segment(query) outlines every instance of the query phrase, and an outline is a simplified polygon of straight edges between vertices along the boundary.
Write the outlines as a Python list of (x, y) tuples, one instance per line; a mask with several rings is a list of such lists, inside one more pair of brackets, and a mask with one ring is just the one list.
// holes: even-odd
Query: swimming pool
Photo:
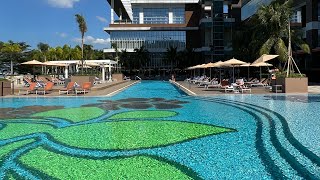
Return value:
[(301, 178), (314, 179), (320, 179), (320, 117), (319, 112), (320, 96), (316, 95), (305, 96), (301, 95), (292, 95), (288, 96), (280, 95), (226, 95), (206, 97), (196, 97), (188, 96), (167, 82), (151, 81), (146, 81), (135, 85), (112, 97), (14, 98), (0, 98), (0, 166), (0, 178), (25, 177), (32, 179), (42, 178), (73, 179), (204, 179), (239, 179), (275, 179), (284, 178), (297, 179)]

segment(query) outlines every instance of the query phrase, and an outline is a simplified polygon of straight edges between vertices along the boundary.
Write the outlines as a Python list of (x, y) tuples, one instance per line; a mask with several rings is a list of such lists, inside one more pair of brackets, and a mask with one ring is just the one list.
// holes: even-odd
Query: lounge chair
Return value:
[(264, 78), (262, 79), (260, 80), (262, 81), (255, 83), (251, 84), (251, 87), (257, 86), (255, 87), (259, 86), (263, 86), (263, 87), (268, 85), (268, 79)]
[[(29, 88), (24, 92), (26, 92), (25, 95), (31, 94), (32, 92), (36, 92), (37, 84), (38, 83), (30, 83)], [(19, 95), (20, 95), (22, 91), (23, 90), (19, 90), (18, 96)]]
[(43, 92), (43, 94), (44, 96), (47, 92), (52, 91), (54, 84), (53, 82), (47, 82), (44, 88), (41, 88), (36, 90), (36, 94), (39, 94), (39, 92)]
[(252, 93), (251, 92), (251, 88), (248, 87), (244, 85), (245, 86), (240, 86), (240, 89), (241, 93), (248, 92)]
[(78, 93), (82, 93), (86, 94), (84, 93), (89, 92), (92, 86), (92, 83), (90, 82), (85, 82), (83, 83), (81, 88), (76, 88), (75, 90), (76, 96)]
[(66, 88), (63, 88), (59, 90), (59, 96), (62, 92), (66, 92), (67, 94), (68, 95), (70, 91), (74, 91), (75, 87), (74, 89), (75, 83), (76, 82), (70, 82), (68, 83)]

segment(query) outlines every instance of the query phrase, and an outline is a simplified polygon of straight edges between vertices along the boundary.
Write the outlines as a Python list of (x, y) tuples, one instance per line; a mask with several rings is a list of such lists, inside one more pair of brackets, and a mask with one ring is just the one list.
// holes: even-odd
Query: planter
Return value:
[(115, 81), (123, 81), (124, 75), (121, 73), (115, 73), (117, 74), (112, 74), (112, 80)]
[(308, 78), (304, 77), (300, 78), (277, 78), (276, 82), (278, 86), (279, 85), (282, 85), (282, 91), (285, 93), (308, 93)]
[(12, 94), (11, 93), (11, 82), (9, 81), (0, 81), (0, 96), (4, 96)]
[(92, 86), (95, 80), (95, 76), (72, 76), (71, 79), (72, 82), (76, 82), (77, 84), (81, 85), (85, 82), (91, 82), (92, 84)]

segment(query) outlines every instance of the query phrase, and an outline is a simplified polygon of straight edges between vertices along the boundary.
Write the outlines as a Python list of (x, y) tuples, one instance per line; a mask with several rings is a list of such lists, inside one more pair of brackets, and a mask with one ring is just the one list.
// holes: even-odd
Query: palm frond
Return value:
[(288, 54), (287, 52), (288, 50), (286, 46), (284, 41), (280, 38), (278, 38), (274, 48), (276, 52), (279, 56), (278, 59), (279, 57), (280, 61), (285, 62), (288, 60)]
[(303, 49), (303, 52), (310, 54), (311, 52), (309, 45), (307, 43), (303, 43), (301, 44), (297, 44), (301, 49), (302, 51)]
[(262, 46), (259, 51), (260, 56), (261, 55), (265, 54), (269, 54), (271, 50), (271, 49), (275, 43), (275, 39), (276, 38), (272, 37), (268, 39)]

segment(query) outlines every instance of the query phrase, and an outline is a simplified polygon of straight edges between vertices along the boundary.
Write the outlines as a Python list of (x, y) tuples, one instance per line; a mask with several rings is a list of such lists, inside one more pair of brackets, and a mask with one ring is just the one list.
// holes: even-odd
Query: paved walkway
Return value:
[[(78, 94), (77, 96), (111, 96), (119, 92), (136, 83), (140, 81), (124, 81), (118, 82), (114, 81), (116, 82), (110, 82), (102, 84), (95, 85), (91, 90), (89, 93), (83, 94)], [(15, 89), (15, 95), (5, 96), (6, 97), (37, 97), (46, 96), (50, 97), (59, 96), (76, 96), (74, 93), (67, 95), (68, 94), (63, 94), (59, 95), (59, 89), (61, 89), (65, 86), (55, 86), (52, 92), (48, 94), (44, 95), (37, 95), (33, 94), (25, 95), (18, 95), (19, 90), (22, 90), (22, 93), (26, 93), (24, 92), (28, 89), (26, 88)]]
[[(190, 84), (186, 81), (178, 81), (174, 83), (176, 83), (180, 88), (190, 95), (204, 96), (209, 95), (229, 94), (227, 93), (224, 92), (226, 91), (219, 89), (221, 88), (211, 88), (207, 89), (202, 86), (203, 87), (200, 87), (194, 84)], [(251, 87), (252, 91), (251, 94), (271, 94), (275, 94), (275, 93), (270, 91), (270, 88), (262, 87)], [(309, 86), (308, 89), (309, 94), (320, 94), (320, 86)], [(241, 93), (235, 93), (229, 92), (230, 95), (231, 94), (243, 94)], [(245, 92), (244, 94), (250, 94), (250, 93)]]

